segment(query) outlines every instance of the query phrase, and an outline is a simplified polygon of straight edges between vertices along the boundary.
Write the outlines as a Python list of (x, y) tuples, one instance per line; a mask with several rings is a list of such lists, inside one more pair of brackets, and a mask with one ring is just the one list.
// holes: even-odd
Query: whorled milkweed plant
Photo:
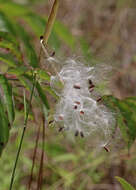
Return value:
[[(42, 48), (40, 52), (39, 59), (39, 63), (41, 63), (41, 59), (44, 51), (46, 58), (46, 63), (51, 64), (55, 74), (50, 77), (50, 86), (60, 98), (54, 108), (55, 109), (54, 118), (55, 125), (59, 127), (59, 131), (72, 131), (75, 136), (86, 137), (93, 140), (95, 143), (95, 145), (99, 145), (107, 150), (105, 146), (109, 143), (111, 137), (116, 125), (116, 120), (113, 113), (102, 103), (101, 98), (101, 94), (96, 87), (102, 79), (104, 80), (106, 68), (105, 67), (98, 69), (98, 66), (91, 66), (83, 63), (83, 62), (71, 59), (69, 59), (60, 64), (60, 61), (59, 61), (48, 54), (46, 47), (47, 42), (52, 29), (53, 24), (55, 20), (59, 1), (55, 0), (51, 13), (49, 17), (45, 33), (41, 39), (41, 44)], [(24, 136), (26, 130), (30, 106), (35, 88), (38, 79), (36, 70), (33, 73), (33, 84), (28, 108), (25, 121), (21, 139), (17, 154), (16, 160), (11, 179), (10, 190), (12, 190), (16, 168)], [(33, 163), (31, 175), (33, 173)], [(57, 66), (53, 66), (55, 62)], [(32, 187), (29, 185), (29, 189)], [(39, 181), (41, 182), (40, 176)], [(56, 68), (60, 68), (59, 70)], [(31, 183), (31, 178), (30, 183)]]

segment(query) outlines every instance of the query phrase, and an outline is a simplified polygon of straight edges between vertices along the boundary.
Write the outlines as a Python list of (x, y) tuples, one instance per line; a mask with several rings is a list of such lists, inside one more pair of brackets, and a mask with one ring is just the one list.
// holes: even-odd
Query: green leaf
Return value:
[(49, 81), (50, 81), (50, 77), (48, 73), (46, 71), (39, 69), (37, 69), (37, 73), (39, 78), (42, 79)]
[(11, 53), (15, 56), (16, 56), (16, 57), (20, 62), (22, 60), (22, 56), (20, 52), (19, 47), (14, 44), (16, 43), (9, 42), (5, 40), (1, 41), (0, 42), (0, 47), (3, 48), (8, 48)]
[(123, 190), (136, 190), (131, 186), (133, 185), (130, 185), (127, 181), (120, 177), (116, 176), (115, 178), (119, 181), (123, 188)]
[(3, 39), (9, 42), (10, 42), (16, 46), (19, 46), (18, 42), (17, 42), (15, 37), (10, 33), (6, 31), (7, 32), (1, 31), (0, 32), (0, 37), (2, 41)]
[(3, 102), (0, 96), (0, 156), (2, 152), (2, 151), (8, 140), (9, 136), (9, 130), (8, 121), (7, 117), (5, 113), (4, 106), (2, 102)]
[(12, 95), (12, 87), (8, 82), (8, 81), (4, 75), (0, 75), (0, 84), (2, 88), (4, 93), (4, 97), (5, 105), (7, 109), (9, 121), (12, 125), (12, 123), (14, 120), (15, 115), (14, 111), (14, 107)]
[(74, 37), (68, 29), (68, 28), (63, 25), (63, 24), (58, 21), (56, 21), (53, 28), (56, 33), (59, 37), (61, 39), (71, 48), (74, 50), (75, 49), (76, 41), (75, 37)]
[[(48, 111), (50, 107), (49, 106), (48, 101), (46, 97), (45, 93), (39, 82), (36, 82), (36, 88), (40, 99), (43, 104), (46, 108)], [(22, 84), (29, 90), (31, 91), (32, 82), (33, 80), (32, 81), (32, 76), (31, 76), (27, 74), (22, 75), (24, 76), (19, 76), (19, 79)], [(37, 99), (38, 97), (37, 98), (37, 94), (34, 93), (35, 98)]]
[(53, 29), (59, 37), (59, 38), (65, 42), (70, 48), (74, 50), (76, 45), (76, 39), (75, 38), (71, 33), (66, 26), (64, 26), (61, 22), (57, 21), (56, 20), (53, 28)]
[(8, 71), (9, 74), (13, 74), (17, 76), (19, 76), (25, 74), (28, 70), (28, 68), (24, 66), (19, 66), (21, 67), (13, 68), (9, 68)]
[(136, 137), (136, 114), (135, 105), (131, 106), (127, 103), (127, 100), (122, 100), (118, 102), (118, 108), (119, 108), (122, 115), (124, 119), (124, 123), (125, 121), (127, 128), (128, 126), (128, 132), (130, 139), (129, 137), (129, 142), (128, 146), (130, 147), (134, 141)]
[(14, 59), (12, 55), (10, 54), (6, 54), (0, 53), (0, 61), (2, 61), (2, 62), (7, 64), (8, 66), (12, 67), (16, 67), (17, 65), (17, 64)]
[(80, 37), (79, 42), (80, 40), (80, 46), (83, 54), (86, 60), (89, 61), (92, 59), (92, 55), (90, 49), (90, 47), (88, 43), (84, 38)]
[(15, 17), (22, 16), (26, 14), (30, 11), (27, 6), (18, 4), (16, 3), (11, 2), (7, 2), (3, 1), (5, 2), (0, 3), (0, 10), (1, 10), (6, 13), (10, 15), (9, 16)]
[(37, 67), (38, 65), (38, 60), (35, 50), (34, 50), (33, 46), (30, 41), (31, 41), (31, 37), (30, 36), (24, 29), (21, 25), (17, 24), (16, 25), (16, 29), (18, 36), (22, 41), (24, 44), (25, 51), (28, 58), (29, 64), (33, 67)]
[(30, 14), (25, 15), (24, 19), (33, 30), (38, 37), (41, 37), (39, 36), (43, 35), (45, 29), (46, 23), (47, 18), (43, 18), (38, 15), (37, 15), (33, 13), (28, 13)]
[(14, 27), (9, 19), (8, 17), (7, 19), (7, 17), (4, 13), (0, 12), (0, 31), (3, 32), (8, 32), (12, 34), (14, 36), (16, 36), (16, 33)]
[(114, 112), (116, 112), (117, 119), (118, 123), (118, 127), (119, 126), (122, 133), (122, 135), (124, 139), (128, 144), (128, 147), (129, 149), (135, 140), (136, 138), (136, 97), (128, 98), (121, 100), (118, 99), (112, 96), (104, 96), (103, 99), (104, 103)]
[(62, 154), (65, 154), (66, 152), (65, 148), (63, 148), (65, 147), (61, 145), (55, 142), (56, 143), (47, 143), (45, 144), (45, 148), (44, 148), (47, 154), (52, 157), (58, 156)]
[(45, 91), (46, 92), (50, 93), (55, 99), (59, 99), (59, 98), (56, 94), (52, 89), (50, 86), (44, 86), (43, 88)]
[(48, 110), (50, 108), (48, 102), (47, 98), (46, 97), (45, 93), (42, 88), (40, 84), (37, 82), (36, 85), (37, 90), (40, 98), (42, 102), (47, 109)]
[(32, 83), (32, 79), (31, 81), (26, 77), (23, 75), (19, 75), (18, 78), (21, 84), (29, 91), (31, 91)]

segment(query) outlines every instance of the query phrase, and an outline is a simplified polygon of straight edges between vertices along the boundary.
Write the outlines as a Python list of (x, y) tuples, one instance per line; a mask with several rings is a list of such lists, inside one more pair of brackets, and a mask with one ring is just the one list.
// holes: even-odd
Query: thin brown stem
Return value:
[(51, 12), (49, 16), (46, 28), (45, 32), (43, 38), (44, 36), (44, 43), (47, 44), (48, 40), (52, 30), (56, 17), (59, 5), (59, 0), (55, 0), (51, 10)]
[(32, 161), (33, 159), (32, 163), (31, 172), (28, 186), (28, 190), (32, 189), (31, 188), (31, 186), (33, 178), (33, 172), (35, 164), (37, 151), (39, 139), (40, 133), (40, 125), (38, 125), (38, 128), (37, 133), (35, 146), (33, 156), (33, 157)]
[(41, 190), (42, 188), (43, 173), (43, 169), (44, 159), (44, 154), (45, 140), (45, 126), (46, 128), (45, 123), (45, 119), (44, 114), (42, 118), (43, 122), (42, 127), (43, 127), (42, 132), (42, 151), (41, 155), (40, 166), (38, 176), (37, 186), (37, 190)]
[[(45, 30), (43, 37), (43, 44), (45, 44), (45, 46), (48, 42), (48, 40), (52, 30), (56, 17), (58, 10), (59, 4), (59, 0), (54, 0), (54, 2), (49, 16)], [(42, 47), (41, 47), (39, 55), (39, 65), (41, 62), (41, 60), (43, 52)]]

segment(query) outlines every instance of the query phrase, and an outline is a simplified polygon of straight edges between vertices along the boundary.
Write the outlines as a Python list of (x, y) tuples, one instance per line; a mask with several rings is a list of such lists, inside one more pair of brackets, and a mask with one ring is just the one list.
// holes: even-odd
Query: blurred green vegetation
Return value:
[[(111, 64), (115, 63), (116, 73), (113, 79), (111, 92), (117, 97), (109, 96), (104, 97), (104, 101), (112, 109), (121, 114), (118, 117), (121, 133), (122, 131), (124, 142), (121, 138), (119, 132), (112, 141), (109, 153), (98, 147), (92, 147), (88, 139), (73, 138), (71, 135), (65, 133), (61, 134), (51, 125), (46, 128), (45, 137), (44, 154), (45, 152), (43, 171), (42, 189), (55, 190), (88, 190), (117, 189), (121, 189), (115, 177), (116, 175), (124, 178), (136, 188), (136, 153), (134, 140), (136, 136), (135, 123), (136, 123), (135, 98), (120, 100), (117, 98), (123, 98), (127, 96), (135, 96), (136, 93), (134, 85), (136, 81), (134, 69), (136, 64), (133, 57), (135, 56), (135, 48), (134, 44), (135, 30), (132, 26), (136, 23), (133, 19), (134, 15), (130, 13), (130, 9), (136, 6), (135, 1), (120, 0), (108, 2), (106, 1), (78, 1), (76, 2), (64, 0), (61, 5), (59, 13), (49, 40), (49, 52), (55, 50), (58, 57), (73, 56), (73, 54), (83, 56), (85, 60), (93, 64), (101, 61), (110, 60)], [(36, 68), (38, 74), (39, 80), (36, 85), (32, 109), (29, 115), (29, 122), (22, 149), (16, 175), (15, 182), (13, 189), (22, 190), (27, 188), (29, 180), (34, 149), (38, 127), (41, 123), (41, 111), (50, 109), (47, 100), (49, 100), (51, 111), (55, 101), (55, 94), (49, 86), (42, 84), (50, 81), (50, 75), (46, 72), (44, 64), (39, 68), (38, 55), (40, 47), (39, 38), (44, 32), (50, 8), (53, 1), (41, 0), (4, 1), (0, 0), (0, 5), (0, 62), (1, 77), (4, 73), (5, 78), (0, 80), (1, 87), (9, 104), (1, 102), (0, 116), (5, 118), (4, 123), (0, 125), (6, 127), (3, 133), (1, 132), (0, 139), (6, 134), (10, 131), (10, 139), (4, 139), (4, 143), (8, 142), (4, 150), (0, 160), (0, 186), (1, 190), (8, 190), (10, 182), (11, 173), (13, 168), (23, 126), (24, 118), (23, 89), (26, 88), (26, 103), (28, 103), (28, 96), (32, 86), (32, 68)], [(42, 128), (40, 134), (40, 141), (38, 146), (33, 178), (32, 185), (32, 189), (35, 190), (37, 186), (37, 181), (40, 162), (40, 157), (42, 149)], [(18, 79), (19, 83), (12, 80), (7, 82), (5, 76)], [(9, 121), (7, 123), (5, 113), (8, 114)], [(128, 153), (128, 139), (131, 147)], [(126, 19), (127, 15), (130, 16), (130, 20)], [(0, 144), (0, 153), (3, 148)], [(14, 96), (14, 101), (9, 97)], [(128, 82), (130, 87), (126, 88)], [(12, 129), (8, 127), (9, 122)], [(123, 145), (125, 140), (127, 145)], [(127, 81), (124, 86), (124, 81)], [(12, 90), (9, 86), (12, 85)], [(14, 111), (15, 113), (15, 121), (14, 118)], [(3, 105), (5, 106), (3, 111)]]

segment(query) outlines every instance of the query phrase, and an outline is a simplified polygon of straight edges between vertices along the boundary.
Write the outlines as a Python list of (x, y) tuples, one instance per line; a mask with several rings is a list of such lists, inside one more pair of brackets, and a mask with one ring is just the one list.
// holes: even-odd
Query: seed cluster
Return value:
[(64, 64), (58, 75), (51, 77), (50, 85), (56, 93), (60, 98), (56, 106), (56, 111), (54, 117), (55, 121), (59, 127), (59, 131), (69, 130), (74, 132), (75, 136), (86, 137), (93, 138), (97, 139), (97, 141), (101, 146), (105, 146), (109, 141), (111, 135), (115, 125), (115, 119), (112, 112), (108, 108), (102, 104), (100, 95), (96, 98), (94, 91), (96, 92), (95, 87), (99, 81), (99, 73), (96, 72), (96, 68), (87, 66), (82, 63), (71, 60), (67, 60)]

